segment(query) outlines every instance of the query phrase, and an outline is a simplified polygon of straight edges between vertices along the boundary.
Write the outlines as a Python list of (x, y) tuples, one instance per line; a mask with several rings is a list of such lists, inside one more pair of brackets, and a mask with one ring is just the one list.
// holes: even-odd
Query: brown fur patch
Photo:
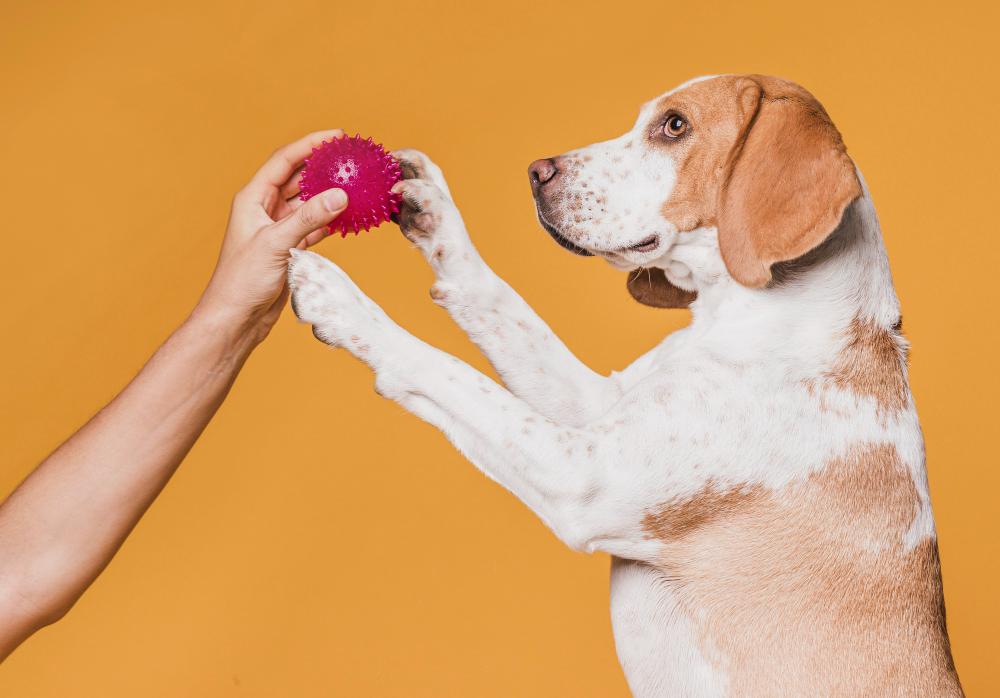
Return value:
[(862, 194), (861, 185), (839, 133), (820, 103), (799, 85), (777, 78), (755, 75), (746, 77), (737, 89), (745, 109), (756, 100), (757, 108), (729, 159), (726, 180), (720, 191), (718, 224), (720, 251), (733, 278), (746, 286), (761, 287), (771, 280), (771, 264), (799, 257), (819, 245), (837, 228), (847, 206)]
[(897, 329), (882, 328), (872, 322), (855, 319), (849, 327), (846, 343), (833, 367), (825, 376), (837, 387), (874, 400), (884, 410), (899, 410), (905, 407), (908, 401), (908, 388), (904, 370), (907, 352), (905, 342)]
[(737, 90), (740, 78), (727, 76), (696, 83), (662, 99), (656, 110), (664, 115), (674, 111), (689, 121), (691, 131), (685, 137), (662, 143), (677, 164), (676, 182), (669, 198), (662, 208), (663, 215), (683, 233), (704, 226), (715, 226), (717, 221), (719, 192), (726, 175), (726, 168), (730, 154), (757, 106), (753, 105), (751, 113), (744, 113)]
[(635, 300), (648, 306), (663, 308), (677, 308), (686, 307), (698, 297), (696, 293), (683, 290), (672, 284), (667, 279), (663, 270), (658, 268), (641, 268), (629, 274), (627, 282), (627, 288)]
[(771, 264), (798, 258), (821, 243), (835, 230), (848, 204), (861, 194), (861, 186), (840, 135), (820, 103), (802, 87), (782, 79), (758, 75), (721, 77), (699, 82), (664, 98), (657, 107), (662, 114), (677, 112), (690, 121), (689, 134), (664, 144), (678, 163), (676, 185), (661, 211), (682, 232), (713, 224), (718, 228), (720, 251), (733, 278), (746, 286), (761, 287), (771, 281)]
[(643, 521), (644, 529), (653, 533), (655, 537), (664, 540), (675, 540), (721, 518), (737, 515), (742, 510), (758, 503), (764, 494), (763, 488), (758, 487), (742, 490), (720, 490), (711, 480), (697, 496), (668, 505), (657, 511), (647, 513)]
[(909, 551), (902, 540), (921, 504), (914, 484), (892, 445), (862, 445), (806, 480), (772, 493), (758, 487), (726, 492), (712, 484), (691, 500), (672, 502), (645, 517), (645, 528), (664, 543), (661, 568), (699, 631), (705, 655), (727, 675), (733, 696), (768, 696), (861, 695), (870, 696), (962, 696), (953, 664), (946, 629), (936, 541), (927, 538)]

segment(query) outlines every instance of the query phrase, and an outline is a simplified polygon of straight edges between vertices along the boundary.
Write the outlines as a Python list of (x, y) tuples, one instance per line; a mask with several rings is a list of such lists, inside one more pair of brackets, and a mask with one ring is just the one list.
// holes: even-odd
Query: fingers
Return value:
[(324, 229), (317, 230), (310, 233), (303, 239), (304, 247), (305, 248), (311, 247), (324, 239), (330, 234), (328, 230), (324, 228)]
[(276, 203), (273, 210), (270, 215), (272, 220), (270, 221), (281, 220), (303, 205), (303, 203), (298, 197), (294, 197), (287, 200), (281, 200)]
[(301, 184), (303, 167), (299, 167), (292, 175), (282, 186), (280, 190), (280, 198), (285, 201), (296, 198), (301, 192)]
[(276, 249), (284, 250), (296, 247), (305, 240), (307, 245), (310, 234), (324, 234), (323, 228), (347, 207), (347, 196), (341, 189), (330, 189), (310, 199), (287, 216), (260, 233), (272, 240)]
[(258, 171), (244, 190), (250, 200), (264, 206), (273, 195), (275, 190), (286, 185), (303, 162), (311, 153), (313, 148), (325, 141), (343, 136), (343, 131), (338, 129), (315, 132), (277, 150)]
[(305, 250), (321, 241), (330, 235), (329, 229), (325, 228), (323, 229), (315, 230), (310, 233), (303, 239), (299, 243), (296, 247), (296, 249)]

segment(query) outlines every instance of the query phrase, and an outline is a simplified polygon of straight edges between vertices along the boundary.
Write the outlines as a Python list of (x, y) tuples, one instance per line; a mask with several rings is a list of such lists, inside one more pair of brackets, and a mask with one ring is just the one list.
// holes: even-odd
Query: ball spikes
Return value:
[(393, 214), (399, 212), (402, 200), (400, 195), (392, 193), (390, 189), (402, 176), (399, 164), (383, 147), (371, 138), (364, 139), (359, 135), (329, 140), (312, 149), (312, 153), (305, 161), (300, 184), (300, 200), (305, 201), (321, 192), (335, 187), (343, 189), (348, 197), (348, 207), (327, 227), (330, 234), (337, 232), (344, 238), (351, 231), (356, 235), (362, 230), (367, 231), (390, 219)]

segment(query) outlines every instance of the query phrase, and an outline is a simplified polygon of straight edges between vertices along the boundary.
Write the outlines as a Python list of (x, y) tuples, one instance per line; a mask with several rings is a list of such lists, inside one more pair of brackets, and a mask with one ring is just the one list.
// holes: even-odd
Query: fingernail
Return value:
[(323, 195), (323, 206), (330, 212), (335, 212), (344, 208), (347, 203), (347, 195), (342, 189), (332, 189), (327, 191)]

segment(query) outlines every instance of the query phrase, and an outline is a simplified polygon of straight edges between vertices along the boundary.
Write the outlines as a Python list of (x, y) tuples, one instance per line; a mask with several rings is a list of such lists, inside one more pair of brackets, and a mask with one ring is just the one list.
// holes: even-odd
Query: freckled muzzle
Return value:
[(543, 228), (560, 246), (580, 256), (593, 256), (593, 253), (567, 239), (550, 220), (552, 213), (552, 205), (558, 197), (558, 191), (560, 187), (560, 173), (558, 158), (547, 158), (533, 161), (528, 169), (529, 179), (536, 206), (536, 211), (539, 221)]

